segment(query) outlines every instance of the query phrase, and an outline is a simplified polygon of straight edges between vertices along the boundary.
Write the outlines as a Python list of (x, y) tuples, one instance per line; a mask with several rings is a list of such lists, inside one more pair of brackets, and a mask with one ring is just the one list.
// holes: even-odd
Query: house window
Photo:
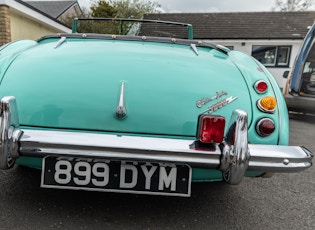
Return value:
[(230, 49), (230, 50), (234, 50), (234, 46), (224, 46), (226, 47)]
[(252, 48), (252, 56), (254, 57), (263, 64), (268, 67), (268, 66), (273, 67), (287, 67), (289, 66), (289, 62), (291, 51), (291, 46), (260, 46), (254, 45)]

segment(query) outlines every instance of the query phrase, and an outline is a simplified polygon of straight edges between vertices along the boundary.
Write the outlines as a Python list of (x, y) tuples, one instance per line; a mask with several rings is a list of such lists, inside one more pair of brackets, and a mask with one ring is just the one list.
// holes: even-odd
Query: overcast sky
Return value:
[[(184, 12), (182, 13), (193, 12), (233, 12), (256, 11), (270, 11), (276, 0), (150, 0), (157, 2), (161, 5), (163, 12), (168, 13), (175, 13), (175, 12), (179, 13)], [(92, 0), (78, 0), (81, 6), (87, 7)]]
[(270, 11), (276, 0), (156, 0), (161, 6), (164, 11), (168, 13), (181, 12), (233, 12), (256, 11)]

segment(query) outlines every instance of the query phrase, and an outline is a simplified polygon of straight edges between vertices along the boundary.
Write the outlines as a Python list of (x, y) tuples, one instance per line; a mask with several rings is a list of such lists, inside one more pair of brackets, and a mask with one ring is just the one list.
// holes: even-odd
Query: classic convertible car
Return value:
[(1, 101), (0, 110), (1, 119), (0, 168), (6, 170), (17, 164), (42, 170), (41, 186), (47, 188), (73, 189), (181, 196), (190, 196), (192, 182), (202, 182), (225, 181), (230, 184), (239, 184), (244, 176), (269, 176), (274, 173), (297, 172), (307, 169), (312, 165), (312, 153), (303, 147), (289, 145), (289, 127), (287, 110), (283, 96), (275, 80), (264, 66), (250, 56), (218, 45), (192, 39), (192, 27), (188, 24), (176, 23), (188, 27), (188, 39), (161, 37), (77, 33), (78, 18), (74, 20), (72, 34), (48, 35), (36, 41), (28, 40), (18, 41), (2, 46), (0, 50), (1, 81), (0, 90)]

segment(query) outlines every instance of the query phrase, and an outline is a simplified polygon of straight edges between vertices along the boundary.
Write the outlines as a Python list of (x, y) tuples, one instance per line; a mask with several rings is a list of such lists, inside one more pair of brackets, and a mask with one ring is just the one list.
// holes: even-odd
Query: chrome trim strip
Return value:
[(177, 44), (191, 46), (189, 45), (194, 44), (198, 47), (208, 47), (214, 49), (216, 49), (222, 52), (227, 53), (221, 49), (220, 49), (215, 45), (209, 42), (198, 40), (181, 39), (177, 38), (178, 39), (167, 37), (158, 37), (146, 36), (146, 40), (143, 40), (143, 36), (121, 35), (98, 34), (84, 34), (80, 33), (70, 34), (61, 33), (63, 34), (58, 34), (46, 35), (39, 39), (38, 42), (40, 42), (46, 39), (53, 38), (61, 38), (59, 37), (73, 38), (94, 39), (109, 40), (134, 41), (152, 42), (167, 43), (171, 43), (169, 44), (175, 43)]
[[(127, 136), (120, 136), (104, 134), (81, 133), (38, 130), (23, 130), (24, 133), (20, 139), (19, 155), (23, 156), (42, 157), (50, 155), (57, 156), (66, 156), (96, 158), (100, 158), (118, 160), (156, 162), (185, 163), (195, 167), (218, 169), (221, 165), (220, 160), (222, 146), (218, 144), (214, 145), (213, 151), (206, 151), (190, 149), (194, 140), (187, 140), (162, 138)], [(306, 148), (295, 146), (259, 145), (248, 144), (248, 148), (251, 154), (247, 171), (276, 172), (295, 172), (304, 170), (312, 165), (312, 155)], [(232, 145), (225, 143), (224, 146), (231, 148)], [(242, 156), (238, 161), (243, 164)]]
[(116, 117), (119, 119), (124, 119), (127, 114), (126, 108), (125, 105), (124, 96), (125, 84), (123, 81), (121, 84), (119, 100), (119, 103), (116, 109)]
[(58, 48), (60, 46), (66, 41), (66, 37), (61, 37), (58, 41), (54, 47), (54, 49)]
[(230, 49), (222, 45), (216, 45), (216, 48), (222, 51), (227, 54), (231, 51)]
[(19, 129), (17, 109), (14, 97), (5, 97), (1, 99), (0, 108), (0, 169), (7, 169), (13, 166), (16, 158), (22, 156), (42, 157), (51, 155), (58, 156), (65, 156), (95, 158), (100, 158), (112, 160), (119, 160), (153, 162), (163, 162), (187, 164), (193, 167), (198, 167), (221, 170), (224, 175), (224, 179), (231, 184), (236, 184), (240, 182), (243, 177), (246, 170), (250, 171), (269, 172), (296, 172), (304, 170), (312, 165), (312, 153), (303, 147), (299, 147), (271, 145), (255, 145), (247, 143), (247, 113), (241, 110), (235, 110), (232, 115), (229, 128), (224, 142), (220, 144), (213, 144), (211, 151), (193, 149), (194, 144), (194, 140), (184, 140), (180, 139), (114, 135), (76, 132), (67, 132), (40, 130)]
[(28, 156), (43, 157), (49, 155), (59, 155), (81, 157), (102, 158), (116, 160), (122, 160), (154, 162), (186, 163), (200, 167), (209, 167), (216, 168), (220, 163), (220, 150), (217, 145), (214, 152), (194, 150), (189, 148), (194, 140), (183, 140), (164, 138), (143, 137), (129, 136), (120, 136), (104, 134), (80, 133), (52, 131), (34, 130), (24, 130), (24, 134), (20, 140), (20, 147), (19, 151), (21, 156)]
[(248, 170), (251, 171), (276, 172), (280, 173), (291, 172), (296, 172), (301, 171), (308, 168), (312, 166), (312, 162), (313, 154), (309, 150), (304, 147), (296, 146), (291, 146), (269, 145), (248, 145), (251, 153)]
[(196, 44), (192, 44), (190, 45), (193, 50), (198, 57), (199, 55), (198, 48), (197, 50)]

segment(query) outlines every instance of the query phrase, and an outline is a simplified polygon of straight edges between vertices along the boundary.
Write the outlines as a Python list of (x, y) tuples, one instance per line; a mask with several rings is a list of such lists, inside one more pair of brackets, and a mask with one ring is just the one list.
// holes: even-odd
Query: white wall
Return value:
[(0, 0), (0, 4), (3, 5), (9, 6), (10, 10), (11, 37), (12, 41), (23, 39), (36, 39), (48, 33), (71, 33), (71, 29), (58, 22), (47, 17), (43, 14), (28, 7), (14, 0)]
[(236, 50), (237, 50), (245, 53), (251, 55), (252, 51), (252, 46), (255, 45), (261, 45), (288, 46), (292, 46), (291, 51), (290, 59), (289, 63), (289, 67), (267, 67), (269, 71), (270, 71), (277, 81), (280, 87), (282, 88), (285, 84), (286, 79), (282, 78), (284, 71), (289, 70), (291, 69), (294, 64), (295, 59), (298, 52), (302, 43), (302, 40), (206, 40), (215, 44), (218, 44), (226, 46), (233, 46), (235, 51)]

